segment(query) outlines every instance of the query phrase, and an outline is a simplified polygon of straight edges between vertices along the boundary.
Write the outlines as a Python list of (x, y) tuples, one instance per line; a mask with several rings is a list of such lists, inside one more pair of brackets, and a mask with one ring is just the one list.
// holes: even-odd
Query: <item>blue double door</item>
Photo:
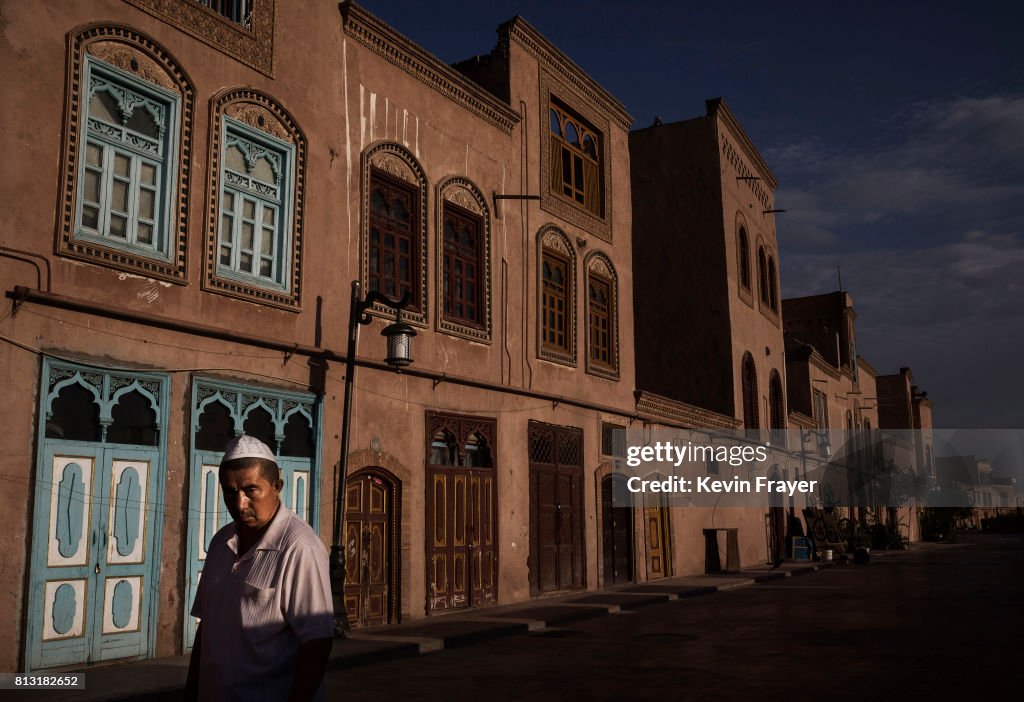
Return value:
[(158, 448), (113, 445), (96, 442), (47, 439), (42, 442), (35, 500), (29, 607), (27, 661), (29, 670), (150, 655), (151, 627), (155, 613), (155, 585), (159, 564), (155, 540), (159, 527), (162, 464)]

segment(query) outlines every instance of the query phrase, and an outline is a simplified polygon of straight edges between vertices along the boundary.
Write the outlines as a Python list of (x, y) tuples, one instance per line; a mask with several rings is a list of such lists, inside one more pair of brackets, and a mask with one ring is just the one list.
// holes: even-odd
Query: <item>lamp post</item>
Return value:
[(371, 291), (362, 299), (360, 281), (353, 281), (346, 358), (340, 456), (334, 515), (334, 524), (330, 557), (331, 582), (335, 617), (335, 634), (344, 636), (351, 630), (344, 599), (344, 589), (346, 576), (347, 546), (341, 543), (345, 516), (345, 491), (347, 480), (347, 458), (349, 450), (350, 422), (355, 368), (355, 359), (359, 325), (369, 324), (373, 318), (368, 311), (374, 304), (382, 304), (396, 310), (396, 321), (382, 330), (381, 334), (387, 338), (387, 350), (386, 363), (398, 371), (412, 362), (411, 351), (411, 339), (417, 332), (401, 320), (401, 311), (411, 300), (410, 291), (406, 291), (400, 300), (395, 301), (376, 291)]
[[(815, 452), (821, 458), (828, 460), (831, 458), (831, 444), (828, 429), (816, 430), (798, 427), (800, 434), (800, 454), (802, 465), (802, 479), (807, 480), (807, 456)], [(819, 441), (815, 449), (805, 449), (803, 446), (815, 438)]]

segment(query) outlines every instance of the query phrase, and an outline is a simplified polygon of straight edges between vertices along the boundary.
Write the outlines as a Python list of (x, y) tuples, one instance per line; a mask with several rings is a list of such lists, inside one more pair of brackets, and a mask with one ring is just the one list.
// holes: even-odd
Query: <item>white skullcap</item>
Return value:
[(260, 458), (269, 460), (276, 464), (276, 458), (273, 453), (267, 445), (255, 437), (245, 434), (243, 434), (230, 441), (226, 448), (222, 462), (223, 463), (237, 459), (248, 458)]

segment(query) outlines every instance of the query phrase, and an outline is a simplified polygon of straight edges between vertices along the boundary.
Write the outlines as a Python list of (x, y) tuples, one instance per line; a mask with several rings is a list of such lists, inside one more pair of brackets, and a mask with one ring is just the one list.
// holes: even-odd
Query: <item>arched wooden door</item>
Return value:
[(604, 476), (601, 482), (602, 520), (603, 582), (608, 585), (630, 582), (633, 580), (633, 506), (622, 504), (624, 496), (631, 497), (631, 493), (626, 489), (626, 480), (622, 475), (612, 475)]
[(360, 471), (347, 479), (345, 514), (346, 573), (344, 597), (350, 625), (354, 627), (374, 626), (397, 622), (398, 603), (397, 588), (397, 540), (399, 532), (399, 488), (397, 479), (384, 469), (375, 467)]

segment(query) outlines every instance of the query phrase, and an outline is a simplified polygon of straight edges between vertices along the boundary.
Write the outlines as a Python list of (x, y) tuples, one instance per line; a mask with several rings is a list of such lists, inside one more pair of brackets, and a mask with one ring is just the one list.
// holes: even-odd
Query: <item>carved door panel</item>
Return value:
[(426, 447), (426, 575), (428, 612), (492, 604), (497, 601), (497, 493), (493, 460), (494, 452), (495, 423), (492, 419), (427, 412), (428, 439)]
[(494, 481), (492, 472), (471, 471), (469, 477), (469, 519), (471, 603), (473, 606), (494, 604), (496, 600), (496, 544), (494, 526), (495, 522)]
[(346, 522), (345, 526), (346, 562), (345, 601), (350, 623), (353, 627), (374, 626), (388, 623), (392, 591), (390, 579), (392, 553), (389, 546), (391, 542), (389, 506), (391, 502), (390, 487), (381, 479), (369, 474), (363, 474), (349, 478), (346, 493)]
[(669, 534), (668, 507), (662, 495), (648, 496), (648, 502), (645, 508), (645, 534), (647, 546), (647, 563), (648, 579), (652, 580), (671, 576), (671, 554)]
[(33, 561), (30, 596), (29, 669), (147, 656), (153, 592), (154, 495), (157, 488), (153, 472), (158, 456), (156, 451), (114, 447), (91, 443), (46, 441), (37, 497)]
[[(631, 582), (633, 578), (633, 507), (618, 505), (615, 500), (615, 476), (609, 475), (602, 480), (602, 533), (604, 580), (605, 585)], [(628, 495), (625, 491), (624, 481), (619, 481), (624, 483), (622, 492)]]
[(496, 594), (495, 494), (493, 472), (489, 470), (471, 470), (453, 467), (431, 467), (428, 475), (431, 488), (427, 502), (428, 524), (428, 605), (432, 611), (483, 605), (495, 602)]

